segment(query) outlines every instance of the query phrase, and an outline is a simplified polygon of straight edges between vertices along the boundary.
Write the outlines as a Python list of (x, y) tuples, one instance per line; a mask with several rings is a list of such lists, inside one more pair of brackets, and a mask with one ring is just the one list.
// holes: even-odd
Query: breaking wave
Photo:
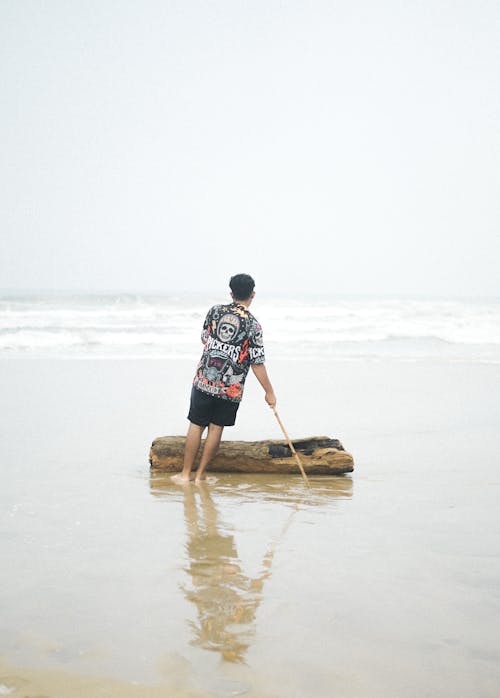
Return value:
[[(264, 298), (251, 307), (264, 327), (267, 358), (327, 358), (393, 357), (403, 359), (438, 358), (500, 362), (500, 301), (376, 299), (278, 299)], [(81, 295), (53, 294), (0, 295), (0, 357), (12, 357), (193, 358), (199, 356), (201, 345), (199, 338), (202, 323), (209, 306), (218, 300), (213, 298), (121, 294)]]

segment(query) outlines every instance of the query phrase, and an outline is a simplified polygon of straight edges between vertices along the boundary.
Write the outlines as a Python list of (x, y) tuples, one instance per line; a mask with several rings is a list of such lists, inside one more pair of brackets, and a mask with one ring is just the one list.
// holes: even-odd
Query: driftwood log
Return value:
[[(219, 453), (207, 470), (215, 472), (266, 473), (289, 473), (300, 474), (298, 466), (286, 441), (268, 440), (251, 442), (239, 441), (221, 441)], [(354, 465), (352, 456), (345, 451), (339, 440), (323, 436), (292, 441), (307, 474), (339, 475), (353, 471)], [(185, 437), (181, 436), (166, 436), (157, 438), (152, 443), (149, 460), (152, 471), (163, 472), (179, 472), (182, 467)], [(198, 467), (199, 454), (193, 469)]]

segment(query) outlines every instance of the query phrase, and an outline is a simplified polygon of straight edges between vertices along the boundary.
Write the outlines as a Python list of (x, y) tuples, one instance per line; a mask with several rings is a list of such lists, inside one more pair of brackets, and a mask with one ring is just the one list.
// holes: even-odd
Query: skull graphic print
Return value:
[(238, 333), (240, 326), (240, 320), (236, 315), (228, 313), (223, 315), (219, 321), (217, 327), (217, 337), (223, 342), (230, 342)]

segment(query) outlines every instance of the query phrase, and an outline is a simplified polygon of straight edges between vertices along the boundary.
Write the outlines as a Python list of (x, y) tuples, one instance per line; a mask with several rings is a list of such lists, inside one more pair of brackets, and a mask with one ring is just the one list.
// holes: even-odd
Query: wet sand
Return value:
[(175, 681), (171, 683), (165, 681), (157, 685), (135, 685), (131, 683), (114, 679), (82, 675), (61, 670), (48, 670), (13, 667), (0, 662), (0, 695), (21, 696), (25, 698), (102, 698), (113, 696), (120, 696), (120, 698), (165, 698), (165, 696), (175, 696), (179, 698), (202, 698), (207, 694), (191, 691), (186, 691), (176, 686)]
[[(167, 476), (149, 476), (147, 457), (150, 442), (157, 435), (183, 433), (192, 361), (1, 361), (3, 413), (1, 513), (2, 586), (0, 695), (19, 685), (10, 695), (80, 696), (123, 695), (326, 697), (497, 696), (500, 686), (496, 620), (500, 609), (497, 500), (499, 483), (497, 420), (500, 390), (500, 367), (486, 364), (434, 362), (337, 362), (311, 365), (285, 360), (268, 366), (278, 394), (280, 414), (293, 438), (322, 434), (340, 438), (356, 460), (353, 477), (314, 479), (309, 493), (299, 477), (212, 475), (202, 487), (176, 487)], [(278, 428), (256, 385), (249, 383), (236, 428), (226, 435), (236, 439), (280, 438)]]

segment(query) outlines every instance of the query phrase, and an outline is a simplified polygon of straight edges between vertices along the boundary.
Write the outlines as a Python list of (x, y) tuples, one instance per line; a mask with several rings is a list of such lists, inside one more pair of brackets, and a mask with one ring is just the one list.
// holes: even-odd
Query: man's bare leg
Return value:
[(196, 474), (195, 485), (206, 478), (205, 471), (206, 468), (217, 454), (219, 447), (224, 427), (210, 423), (208, 427), (208, 431), (201, 459)]
[(190, 482), (191, 470), (200, 446), (202, 434), (205, 428), (190, 422), (186, 440), (184, 454), (183, 469), (180, 475), (174, 476), (174, 479), (182, 482)]

